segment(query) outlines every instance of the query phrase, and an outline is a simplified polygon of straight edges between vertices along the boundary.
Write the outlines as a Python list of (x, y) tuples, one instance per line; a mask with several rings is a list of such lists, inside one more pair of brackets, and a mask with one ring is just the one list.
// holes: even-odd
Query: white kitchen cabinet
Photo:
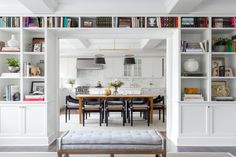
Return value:
[(41, 105), (42, 104), (27, 105), (23, 105), (15, 104), (17, 105), (5, 106), (0, 106), (0, 136), (41, 136), (46, 134), (46, 108), (45, 104)]
[(152, 76), (152, 60), (154, 59), (150, 58), (142, 58), (142, 77), (146, 77), (151, 78)]
[(22, 110), (23, 109), (18, 106), (0, 106), (0, 136), (16, 136), (21, 134), (22, 128), (22, 118), (21, 118), (23, 114)]
[(107, 78), (119, 78), (123, 77), (124, 69), (124, 67), (123, 58), (119, 57), (116, 57), (112, 58), (106, 58), (106, 63), (104, 67), (104, 76)]
[(215, 136), (236, 136), (236, 127), (235, 123), (236, 117), (236, 108), (235, 104), (216, 104), (218, 105), (211, 106), (211, 124), (211, 134)]
[(146, 77), (149, 78), (153, 77), (156, 78), (160, 78), (164, 76), (164, 69), (163, 58), (161, 57), (156, 57), (152, 58), (142, 58), (142, 77)]
[(207, 123), (208, 125), (208, 116), (207, 118), (208, 113), (208, 109), (207, 105), (203, 105), (195, 104), (197, 105), (192, 104), (190, 105), (186, 104), (188, 105), (182, 105), (181, 108), (181, 113), (180, 117), (181, 128), (180, 126), (182, 136), (206, 136), (208, 132)]
[(60, 78), (66, 78), (70, 79), (69, 78), (73, 79), (74, 77), (74, 79), (77, 78), (77, 69), (76, 65), (77, 63), (77, 59), (75, 58), (60, 58)]
[(163, 58), (153, 58), (152, 61), (152, 77), (156, 78), (160, 78), (164, 76), (164, 62), (163, 64), (164, 60)]

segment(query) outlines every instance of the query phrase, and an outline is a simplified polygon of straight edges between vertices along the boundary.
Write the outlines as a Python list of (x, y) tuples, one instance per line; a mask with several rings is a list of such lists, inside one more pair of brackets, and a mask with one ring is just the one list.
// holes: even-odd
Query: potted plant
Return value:
[(7, 57), (6, 62), (8, 65), (8, 70), (13, 73), (15, 73), (19, 72), (20, 68), (19, 65), (19, 61), (17, 59), (13, 58), (8, 58)]
[(214, 44), (214, 51), (217, 52), (227, 52), (228, 50), (228, 45), (230, 40), (226, 38), (218, 38)]
[(124, 83), (122, 81), (116, 80), (114, 81), (109, 83), (110, 88), (111, 87), (114, 87), (115, 90), (114, 90), (113, 94), (118, 94), (118, 88), (122, 86)]
[(69, 81), (68, 79), (68, 84), (70, 84), (73, 89), (74, 83), (75, 85), (75, 80), (71, 79)]

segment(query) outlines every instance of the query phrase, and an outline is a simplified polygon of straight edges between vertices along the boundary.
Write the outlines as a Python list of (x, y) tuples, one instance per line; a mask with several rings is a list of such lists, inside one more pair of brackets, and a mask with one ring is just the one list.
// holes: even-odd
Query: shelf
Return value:
[(194, 33), (195, 34), (204, 32), (208, 30), (210, 28), (181, 28), (181, 31), (184, 33)]
[(20, 79), (20, 77), (0, 77), (0, 79)]
[(210, 77), (213, 79), (236, 79), (236, 77)]
[(42, 33), (46, 30), (45, 29), (44, 27), (25, 27), (22, 29), (30, 32), (33, 32)]
[(43, 76), (31, 76), (27, 77), (25, 76), (22, 78), (27, 79), (45, 79), (45, 77)]
[(207, 79), (209, 78), (205, 76), (201, 77), (194, 77), (190, 76), (190, 77), (185, 76), (181, 76), (181, 79)]
[(0, 52), (0, 55), (20, 55), (20, 52)]
[(20, 31), (21, 28), (19, 27), (15, 28), (11, 27), (1, 27), (0, 30), (1, 31), (13, 33), (21, 32)]
[(27, 55), (45, 55), (45, 52), (25, 52), (22, 54)]
[(236, 52), (213, 52), (210, 54), (215, 55), (236, 55)]
[(207, 52), (181, 52), (181, 55), (207, 55), (209, 53)]

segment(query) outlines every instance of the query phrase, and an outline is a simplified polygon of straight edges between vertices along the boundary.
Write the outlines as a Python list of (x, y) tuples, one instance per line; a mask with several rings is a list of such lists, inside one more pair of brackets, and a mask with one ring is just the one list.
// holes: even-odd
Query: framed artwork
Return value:
[(216, 57), (212, 58), (212, 68), (215, 68), (221, 66), (225, 66), (225, 58), (223, 57)]
[(31, 93), (41, 95), (45, 94), (44, 93), (44, 81), (32, 81), (31, 88)]
[(157, 27), (157, 18), (155, 17), (147, 17), (147, 27)]
[(43, 48), (44, 50), (43, 46), (45, 45), (44, 38), (33, 38), (32, 41), (32, 51), (35, 52), (43, 52)]
[(225, 77), (233, 77), (233, 73), (232, 68), (225, 68)]
[(227, 88), (227, 82), (225, 81), (212, 81), (212, 97), (214, 97), (218, 96), (218, 95), (217, 91), (219, 87)]
[(212, 72), (212, 76), (219, 76), (219, 69), (220, 68), (216, 67), (214, 68), (213, 68)]

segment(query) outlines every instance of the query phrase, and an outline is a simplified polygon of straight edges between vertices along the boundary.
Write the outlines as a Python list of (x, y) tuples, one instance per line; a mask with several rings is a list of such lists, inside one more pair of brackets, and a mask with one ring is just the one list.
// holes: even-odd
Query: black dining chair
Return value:
[(79, 101), (71, 96), (72, 95), (67, 95), (65, 101), (65, 120), (66, 124), (67, 122), (68, 117), (70, 121), (70, 111), (73, 110), (79, 110)]
[(159, 112), (159, 120), (161, 120), (161, 110), (162, 112), (162, 120), (164, 124), (165, 120), (165, 101), (164, 96), (158, 95), (158, 97), (153, 100), (154, 106), (153, 105), (153, 110), (158, 110)]
[(85, 126), (85, 119), (87, 118), (86, 114), (89, 113), (89, 114), (92, 113), (99, 113), (99, 125), (101, 126), (102, 123), (104, 118), (104, 112), (103, 107), (104, 109), (103, 101), (99, 98), (84, 98), (83, 103), (82, 109), (83, 119), (83, 126)]
[(128, 121), (131, 121), (131, 126), (133, 126), (133, 113), (135, 112), (139, 112), (144, 114), (144, 117), (146, 121), (147, 119), (147, 124), (149, 127), (150, 123), (150, 108), (149, 101), (145, 98), (132, 98), (129, 102), (129, 107), (128, 111), (129, 109), (128, 117), (131, 119)]
[(120, 112), (122, 117), (123, 122), (123, 126), (125, 126), (126, 119), (125, 104), (125, 103), (124, 99), (120, 98), (107, 98), (105, 105), (105, 122), (107, 127), (108, 125), (108, 118), (111, 112)]

